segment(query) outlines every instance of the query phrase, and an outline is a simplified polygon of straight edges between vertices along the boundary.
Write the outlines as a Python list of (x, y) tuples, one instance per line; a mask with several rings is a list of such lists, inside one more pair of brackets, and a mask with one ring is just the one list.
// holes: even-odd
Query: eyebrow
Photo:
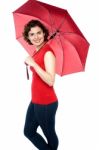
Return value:
[[(36, 34), (34, 33), (30, 31), (29, 34)], [(38, 33), (42, 32), (42, 30), (40, 30), (36, 33)]]

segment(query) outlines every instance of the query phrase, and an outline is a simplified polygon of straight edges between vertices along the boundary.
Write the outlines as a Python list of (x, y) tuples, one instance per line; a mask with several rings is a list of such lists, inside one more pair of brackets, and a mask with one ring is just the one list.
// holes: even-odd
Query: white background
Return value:
[[(70, 14), (90, 44), (90, 47), (87, 59), (85, 72), (78, 73), (62, 77), (56, 76), (55, 86), (54, 87), (56, 92), (59, 99), (59, 107), (57, 112), (56, 123), (56, 128), (60, 143), (58, 150), (99, 150), (99, 91), (98, 93), (99, 85), (99, 41), (99, 23), (98, 18), (99, 11), (98, 4), (98, 0), (85, 0), (81, 1), (77, 0), (49, 0), (42, 0), (42, 1), (67, 9)], [(30, 91), (31, 81), (26, 80), (26, 72), (25, 67), (23, 63), (27, 55), (26, 51), (23, 48), (15, 39), (15, 34), (13, 18), (12, 12), (21, 5), (27, 1), (25, 0), (16, 1), (8, 0), (6, 1), (1, 1), (0, 4), (0, 149), (5, 150), (36, 150), (36, 149), (29, 140), (25, 138), (23, 134), (23, 130), (25, 118), (26, 111), (29, 103), (31, 95)], [(38, 131), (42, 133), (39, 127)]]

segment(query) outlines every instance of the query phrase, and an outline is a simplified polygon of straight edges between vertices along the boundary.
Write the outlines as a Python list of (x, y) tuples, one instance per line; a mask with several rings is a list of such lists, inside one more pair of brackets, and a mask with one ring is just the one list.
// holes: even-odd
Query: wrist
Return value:
[(34, 62), (30, 65), (33, 67), (35, 67), (36, 63), (33, 61)]

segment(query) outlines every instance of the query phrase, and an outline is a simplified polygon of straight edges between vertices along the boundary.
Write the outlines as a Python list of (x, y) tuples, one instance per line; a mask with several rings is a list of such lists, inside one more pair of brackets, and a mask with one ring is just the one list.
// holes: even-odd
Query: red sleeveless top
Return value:
[[(30, 69), (33, 73), (32, 77), (31, 92), (31, 98), (33, 103), (40, 104), (44, 105), (52, 103), (58, 100), (54, 90), (53, 86), (50, 86), (41, 79), (39, 75), (38, 75), (33, 67), (30, 67)], [(48, 44), (45, 44), (40, 50), (33, 55), (33, 58), (36, 63), (44, 70), (45, 70), (44, 60), (44, 56), (47, 51), (49, 51), (53, 52), (54, 56), (55, 54), (51, 48)]]

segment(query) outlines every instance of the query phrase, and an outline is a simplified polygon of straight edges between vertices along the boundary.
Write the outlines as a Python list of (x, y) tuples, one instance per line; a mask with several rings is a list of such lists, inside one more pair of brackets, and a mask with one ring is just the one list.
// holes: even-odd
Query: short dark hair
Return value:
[(28, 22), (24, 27), (23, 36), (25, 41), (29, 43), (27, 44), (33, 45), (29, 39), (28, 38), (28, 34), (32, 27), (38, 26), (42, 29), (45, 34), (44, 37), (44, 41), (48, 41), (49, 32), (47, 28), (38, 20), (32, 20)]

